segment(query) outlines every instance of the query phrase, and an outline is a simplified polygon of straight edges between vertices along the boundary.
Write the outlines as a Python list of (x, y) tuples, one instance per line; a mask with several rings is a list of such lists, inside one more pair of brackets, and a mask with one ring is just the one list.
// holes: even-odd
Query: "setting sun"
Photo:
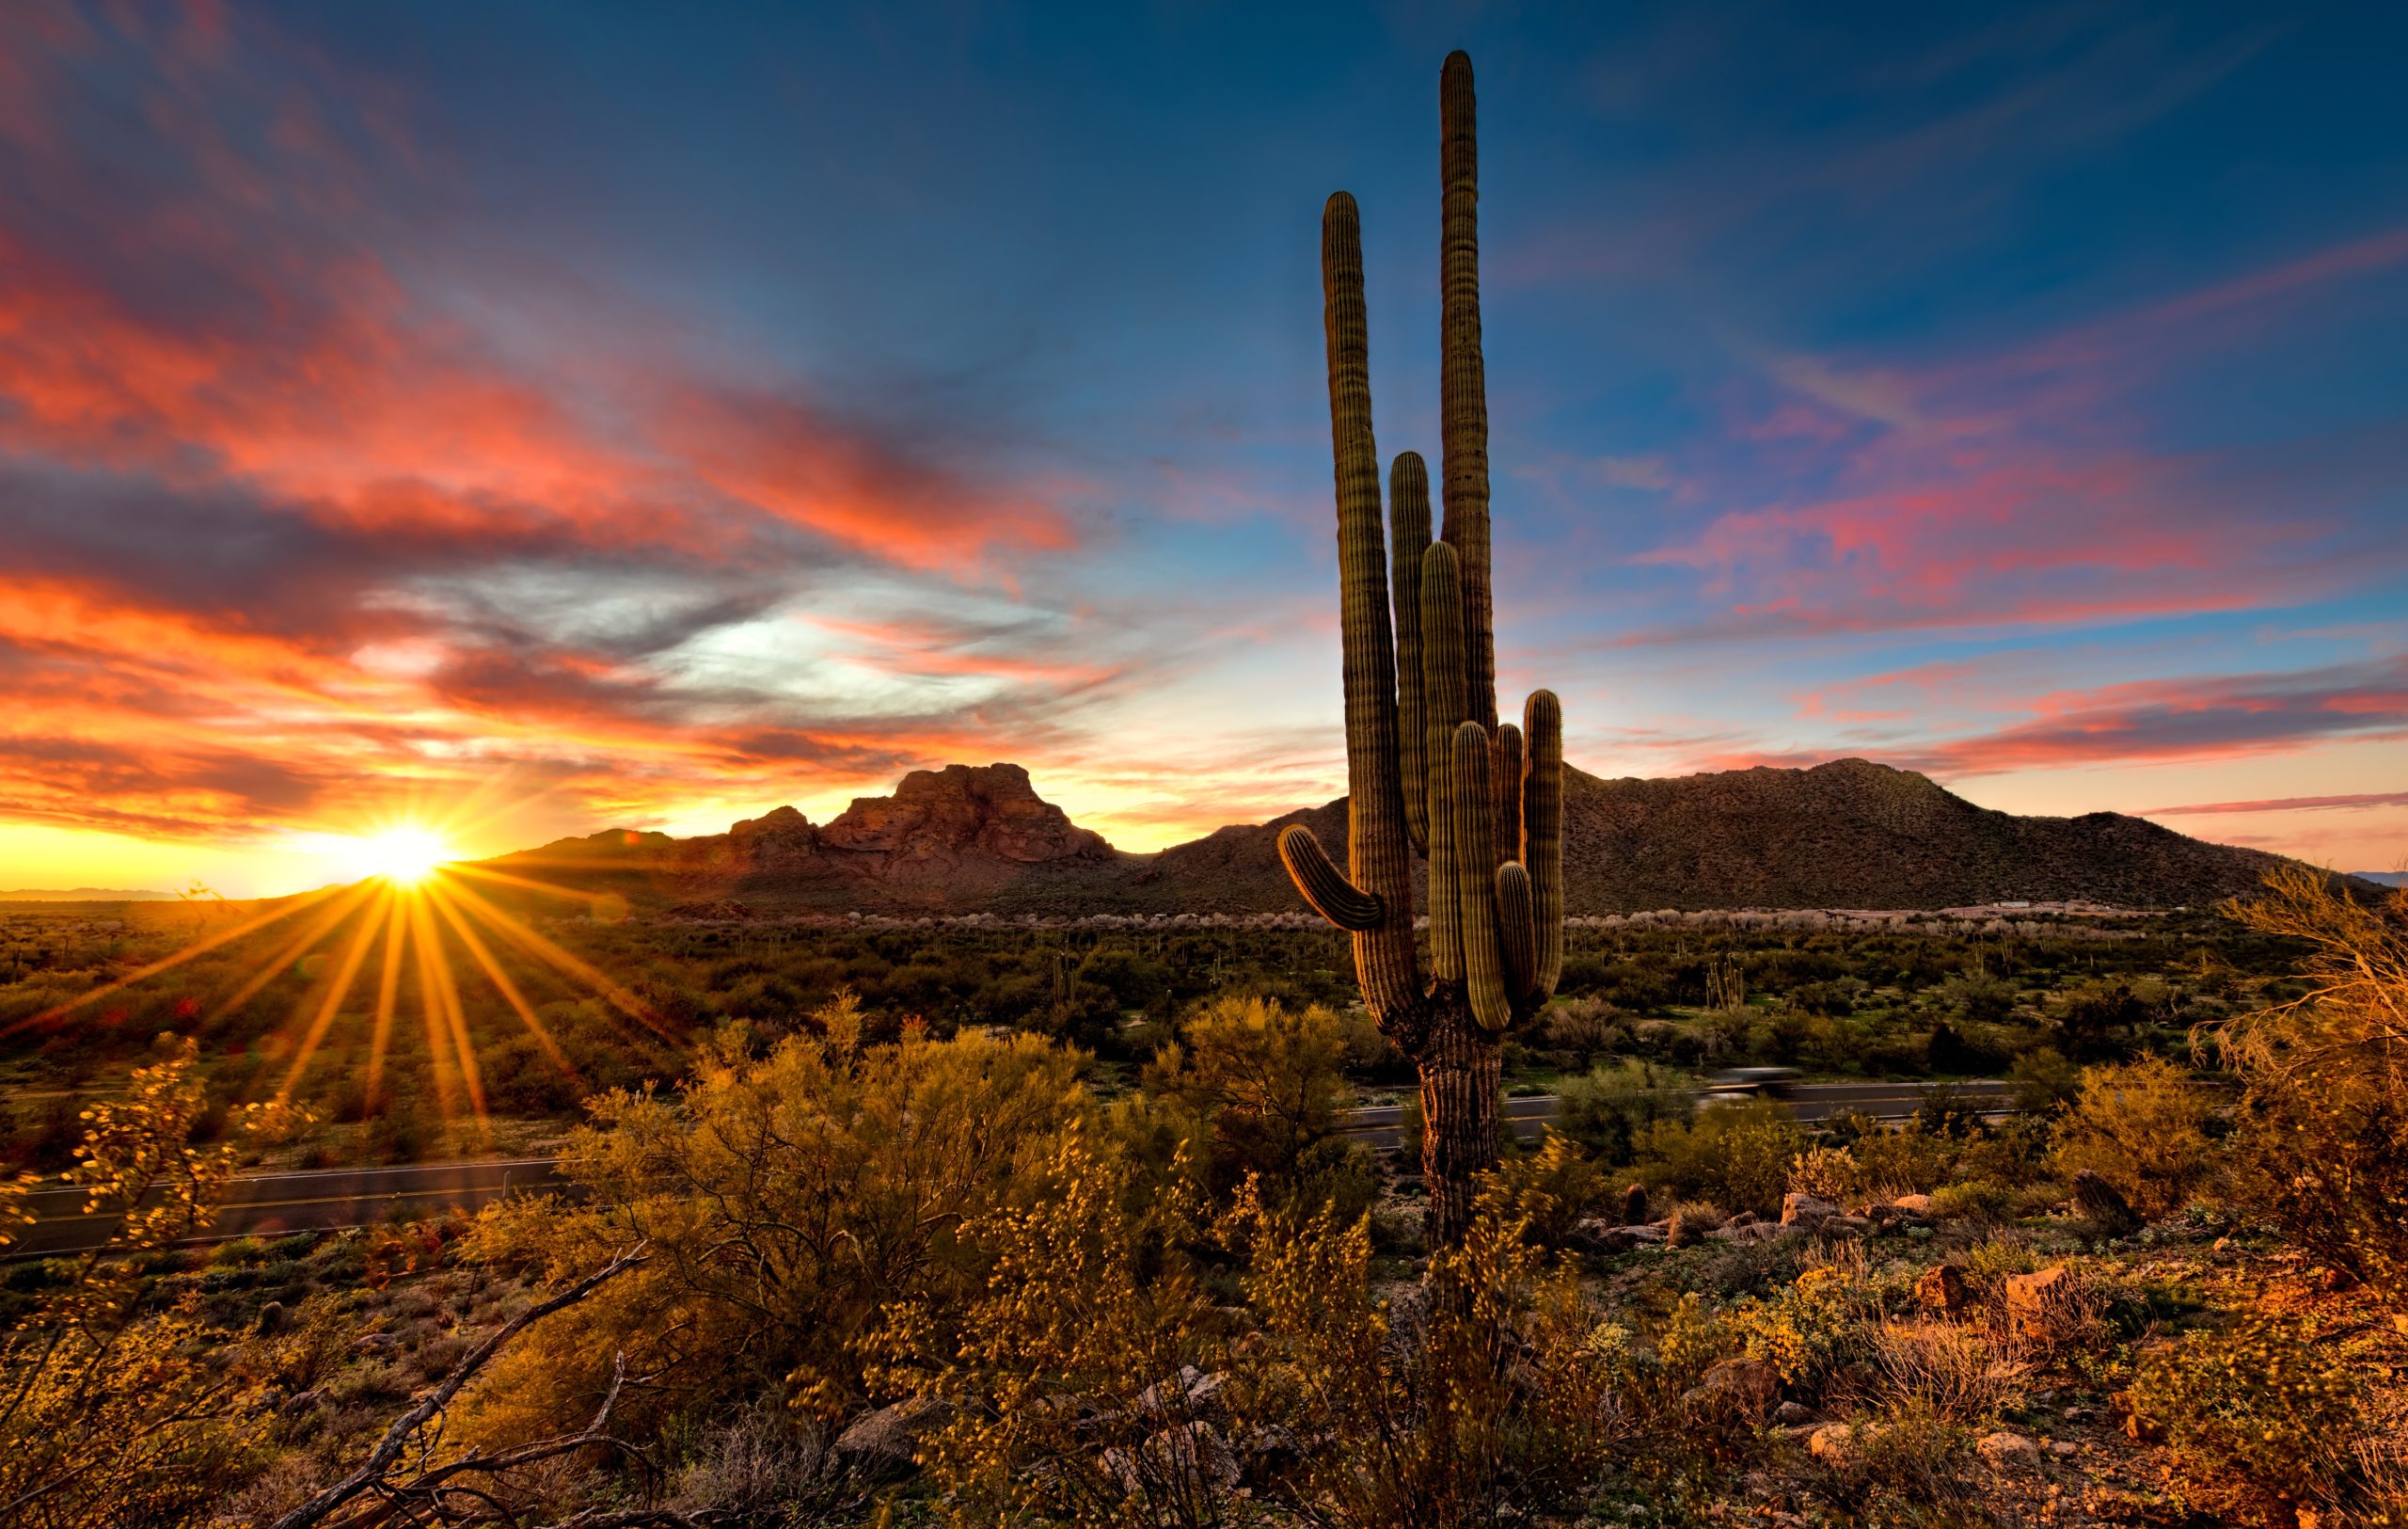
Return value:
[(400, 885), (412, 885), (425, 879), (450, 857), (450, 852), (440, 837), (424, 827), (402, 826), (361, 839), (357, 863), (363, 873)]

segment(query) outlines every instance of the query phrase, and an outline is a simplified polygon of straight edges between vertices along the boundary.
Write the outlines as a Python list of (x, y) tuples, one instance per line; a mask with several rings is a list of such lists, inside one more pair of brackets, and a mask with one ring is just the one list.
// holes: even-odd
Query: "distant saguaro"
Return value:
[[(1562, 965), (1561, 718), (1558, 697), (1544, 689), (1528, 697), (1520, 728), (1497, 721), (1484, 375), (1479, 312), (1475, 108), (1470, 60), (1457, 51), (1441, 71), (1443, 530), (1432, 542), (1429, 473), (1418, 454), (1400, 453), (1388, 475), (1393, 559), (1384, 538), (1380, 464), (1373, 435), (1359, 212), (1345, 191), (1329, 198), (1322, 226), (1324, 317), (1337, 506), (1350, 811), (1348, 868), (1341, 873), (1307, 827), (1292, 824), (1278, 839), (1283, 860), (1308, 903), (1350, 933), (1366, 1009), (1419, 1070), (1429, 1229), (1434, 1246), (1459, 1240), (1471, 1216), (1472, 1176), (1497, 1161), (1500, 1033), (1551, 997)], [(1430, 958), (1425, 980), (1416, 945), (1411, 878), (1414, 849), (1429, 858)]]

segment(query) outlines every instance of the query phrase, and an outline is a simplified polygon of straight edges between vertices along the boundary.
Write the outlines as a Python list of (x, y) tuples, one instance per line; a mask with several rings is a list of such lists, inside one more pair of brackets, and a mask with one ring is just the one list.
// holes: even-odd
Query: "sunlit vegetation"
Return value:
[[(2285, 881), (2220, 934), (2201, 924), (2109, 941), (1779, 944), (1658, 930), (1586, 953), (1668, 990), (1652, 1013), (1617, 978), (1561, 999), (1513, 1044), (1564, 1094), (1559, 1127), (1488, 1177), (1461, 1247), (1425, 1247), (1414, 1175), (1342, 1139), (1339, 1110), (1398, 1075), (1360, 1011), (1317, 998), (1314, 939), (929, 931), (816, 932), (713, 951), (732, 931), (555, 921), (547, 930), (579, 958), (695, 998), (659, 1068), (591, 1092), (563, 1143), (574, 1196), (512, 1201), (476, 1217), (195, 1245), (228, 1174), (304, 1123), (288, 1107), (229, 1112), (216, 1089), (246, 1075), (181, 1041), (112, 1043), (142, 1067), (79, 1107), (71, 1171), (101, 1205), (155, 1204), (103, 1254), (7, 1266), (0, 1503), (21, 1523), (1681, 1523), (1735, 1516), (1809, 1523), (2388, 1523), (2408, 1510), (2408, 1302), (2400, 1036), (2408, 900), (2373, 909)], [(1697, 1106), (1689, 1065), (1766, 1054), (1776, 1026), (1868, 1014), (2022, 1039), (2021, 1113), (1994, 1119), (1940, 1090), (1904, 1127), (1860, 1118), (1803, 1124), (1770, 1100)], [(1046, 994), (1016, 1025), (901, 1011), (882, 976), (1003, 951)], [(785, 1013), (731, 1014), (730, 983), (809, 965)], [(1056, 1023), (1089, 980), (1117, 998), (1092, 1049)], [(156, 959), (137, 929), (79, 980)]]
[[(404, 936), (378, 1057), (391, 918), (370, 932), (346, 992), (326, 1007), (353, 956), (354, 923), (331, 924), (297, 946), (311, 915), (225, 939), (273, 908), (247, 904), (20, 905), (0, 910), (0, 1073), (11, 1085), (3, 1129), (12, 1155), (53, 1170), (65, 1166), (85, 1094), (110, 1089), (164, 1031), (196, 1039), (215, 1100), (266, 1100), (287, 1088), (325, 1123), (305, 1150), (322, 1161), (405, 1160), (509, 1150), (559, 1136), (590, 1093), (682, 1076), (706, 1038), (730, 1020), (772, 1036), (800, 1027), (841, 989), (858, 995), (868, 1035), (890, 1040), (914, 1021), (940, 1036), (988, 1026), (1045, 1035), (1095, 1055), (1101, 1085), (1133, 1082), (1185, 1014), (1223, 994), (1354, 1013), (1357, 1002), (1344, 936), (1318, 931), (1161, 926), (1135, 930), (941, 923), (863, 930), (843, 921), (699, 923), (645, 920), (516, 887), (477, 887), (477, 896), (552, 953), (487, 932), (481, 962), (445, 918), (427, 920), (440, 964), (421, 964)], [(1504, 1043), (1509, 1088), (1557, 1088), (1605, 1058), (1689, 1074), (1729, 1065), (1782, 1064), (1825, 1077), (1967, 1077), (2117, 1060), (2149, 1050), (2187, 1062), (2191, 1028), (2301, 990), (2273, 938), (2209, 918), (2028, 921), (2030, 933), (1945, 923), (1879, 931), (1740, 926), (1693, 915), (1656, 924), (1569, 928), (1561, 998)], [(1345, 1064), (1354, 1096), (1412, 1090), (1412, 1068), (1357, 1027)], [(208, 948), (138, 981), (113, 986), (198, 944)], [(457, 1059), (469, 1057), (485, 1112), (479, 1118)]]

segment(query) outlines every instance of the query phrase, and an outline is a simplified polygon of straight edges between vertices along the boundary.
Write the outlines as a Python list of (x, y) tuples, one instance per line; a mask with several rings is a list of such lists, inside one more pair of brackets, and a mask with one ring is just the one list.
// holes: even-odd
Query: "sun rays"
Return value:
[[(591, 894), (450, 858), (455, 823), (404, 820), (348, 838), (361, 881), (288, 899), (9, 1027), (6, 1034), (53, 1024), (242, 940), (258, 946), (199, 1021), (204, 1028), (253, 1005), (277, 978), (298, 972), (306, 984), (277, 1037), (281, 1068), (274, 1097), (293, 1100), (309, 1083), (311, 1068), (338, 1043), (355, 1059), (364, 1047), (365, 1065), (358, 1075), (363, 1108), (373, 1115), (388, 1102), (394, 1041), (411, 1016), (421, 1029), (436, 1106), (446, 1118), (468, 1117), (486, 1135), (488, 1091), (467, 999), (511, 1017), (563, 1078), (576, 1079), (577, 1069), (537, 1007), (544, 985), (591, 994), (660, 1041), (676, 1040), (637, 995), (497, 899), (554, 898), (570, 909), (593, 905)], [(531, 964), (538, 984), (531, 997), (526, 970)], [(504, 956), (522, 958), (517, 977)]]

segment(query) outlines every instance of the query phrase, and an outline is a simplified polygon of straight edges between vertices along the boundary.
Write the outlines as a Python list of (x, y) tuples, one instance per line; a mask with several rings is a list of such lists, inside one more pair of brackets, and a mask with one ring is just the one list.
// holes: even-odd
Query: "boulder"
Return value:
[(1705, 1371), (1701, 1389), (1710, 1396), (1725, 1399), (1751, 1417), (1762, 1418), (1777, 1403), (1781, 1385), (1779, 1374), (1769, 1363), (1751, 1358), (1733, 1358), (1717, 1362)]
[(1839, 1206), (1801, 1191), (1792, 1191), (1784, 1196), (1780, 1222), (1783, 1226), (1796, 1225), (1809, 1231), (1819, 1229), (1822, 1223), (1839, 1213)]
[(1853, 1215), (1835, 1215), (1825, 1218), (1818, 1229), (1827, 1236), (1855, 1238), (1869, 1235), (1877, 1230), (1875, 1221), (1867, 1217)]
[(1916, 1193), (1894, 1197), (1891, 1203), (1896, 1209), (1909, 1215), (1920, 1217), (1931, 1216), (1931, 1195)]
[(921, 1438), (951, 1419), (952, 1405), (939, 1398), (912, 1397), (875, 1410), (854, 1420), (838, 1436), (832, 1448), (840, 1460), (851, 1470), (874, 1478), (900, 1476), (916, 1468), (916, 1452)]
[(1814, 1415), (1812, 1410), (1796, 1401), (1782, 1401), (1775, 1410), (1773, 1417), (1775, 1424), (1784, 1426), (1797, 1426), (1811, 1423)]
[(1844, 1463), (1849, 1457), (1855, 1431), (1848, 1424), (1831, 1423), (1816, 1427), (1807, 1438), (1808, 1452), (1814, 1457), (1833, 1465)]
[(280, 1301), (270, 1300), (260, 1309), (256, 1322), (256, 1330), (262, 1335), (270, 1335), (281, 1332), (290, 1326), (290, 1316), (287, 1309)]
[(2073, 1186), (2075, 1205), (2103, 1237), (2115, 1238), (2130, 1236), (2143, 1229), (2144, 1221), (2126, 1198), (2112, 1183), (2091, 1170), (2081, 1170), (2074, 1175)]
[(2007, 1430), (1999, 1430), (1983, 1436), (1975, 1444), (1976, 1451), (1984, 1461), (1994, 1470), (2003, 1472), (2027, 1470), (2037, 1466), (2040, 1460), (2039, 1445), (2029, 1437)]
[(1775, 1240), (1783, 1234), (1785, 1229), (1774, 1223), (1751, 1219), (1745, 1221), (1737, 1221), (1706, 1234), (1710, 1239), (1726, 1242), (1756, 1242)]
[(1943, 1264), (1925, 1271), (1914, 1288), (1918, 1304), (1926, 1312), (1953, 1320), (1962, 1316), (1969, 1303), (1969, 1292), (1961, 1269), (1955, 1265)]
[(1666, 1236), (1665, 1227), (1647, 1225), (1613, 1225), (1601, 1219), (1590, 1218), (1577, 1222), (1564, 1240), (1564, 1246), (1574, 1251), (1600, 1255), (1610, 1255), (1630, 1251), (1639, 1247), (1662, 1242)]
[(2004, 1285), (2005, 1309), (2011, 1331), (2027, 1341), (2049, 1342), (2057, 1336), (2067, 1316), (2078, 1282), (2067, 1266), (2059, 1265), (2035, 1272), (2009, 1277)]
[(1236, 1488), (1244, 1477), (1237, 1454), (1216, 1427), (1208, 1423), (1193, 1422), (1159, 1430), (1135, 1450), (1116, 1448), (1105, 1451), (1101, 1463), (1124, 1493), (1133, 1495), (1141, 1489), (1168, 1501), (1195, 1501)]

